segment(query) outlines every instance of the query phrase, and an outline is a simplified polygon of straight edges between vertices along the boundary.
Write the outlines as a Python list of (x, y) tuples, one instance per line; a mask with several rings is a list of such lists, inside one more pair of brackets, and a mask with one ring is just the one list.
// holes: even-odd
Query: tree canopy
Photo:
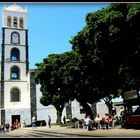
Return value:
[(139, 25), (140, 11), (140, 4), (134, 4), (122, 3), (118, 4), (110, 4), (108, 7), (93, 13), (87, 13), (86, 19), (87, 25), (79, 32), (73, 38), (70, 42), (72, 45), (73, 50), (80, 54), (82, 56), (83, 60), (82, 60), (88, 68), (93, 67), (91, 68), (92, 72), (91, 80), (93, 80), (92, 86), (95, 91), (100, 98), (107, 97), (107, 100), (110, 96), (115, 97), (119, 95), (119, 93), (123, 94), (123, 91), (128, 90), (134, 89), (139, 87), (139, 80), (140, 78), (138, 64), (139, 66), (139, 57), (140, 53), (139, 48), (139, 37), (140, 29)]
[(41, 88), (42, 96), (40, 101), (43, 105), (47, 105), (52, 104), (61, 112), (64, 107), (65, 103), (76, 98), (82, 105), (88, 115), (92, 113), (87, 103), (93, 103), (99, 101), (100, 99), (104, 99), (109, 107), (111, 104), (111, 99), (124, 94), (122, 92), (134, 89), (138, 89), (140, 85), (140, 68), (138, 67), (140, 58), (140, 20), (139, 22), (140, 14), (140, 4), (130, 3), (115, 3), (110, 5), (106, 8), (104, 8), (93, 13), (88, 13), (86, 16), (86, 26), (73, 37), (70, 41), (72, 45), (72, 51), (61, 54), (51, 54), (46, 58), (44, 59), (42, 63), (37, 64), (36, 75), (36, 82), (41, 84)]
[(67, 72), (67, 65), (66, 65), (70, 58), (72, 58), (68, 55), (71, 53), (67, 52), (63, 54), (51, 54), (47, 57), (49, 58), (44, 58), (43, 62), (41, 63), (36, 64), (37, 67), (35, 76), (36, 82), (37, 83), (41, 85), (42, 98), (41, 96), (40, 101), (43, 105), (45, 105), (46, 106), (51, 104), (54, 105), (57, 111), (58, 120), (57, 121), (59, 124), (61, 121), (61, 117), (63, 109), (67, 102), (69, 101), (70, 97), (68, 93), (69, 90), (67, 84), (66, 77), (62, 76)]

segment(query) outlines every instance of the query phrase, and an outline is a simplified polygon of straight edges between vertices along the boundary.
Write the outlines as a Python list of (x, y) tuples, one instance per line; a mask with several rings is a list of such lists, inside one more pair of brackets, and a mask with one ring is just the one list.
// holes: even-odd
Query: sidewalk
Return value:
[(58, 126), (60, 125), (52, 125), (51, 129), (46, 126), (41, 127), (37, 127), (37, 129), (32, 129), (31, 127), (27, 128), (19, 128), (22, 130), (26, 129), (26, 130), (30, 129), (28, 130), (35, 131), (39, 131), (48, 133), (52, 133), (63, 134), (79, 136), (96, 137), (139, 137), (140, 139), (140, 130), (132, 129), (125, 129), (120, 127), (120, 126), (106, 130), (105, 129), (97, 130), (88, 131), (87, 129), (75, 128), (70, 128), (69, 126), (63, 127)]

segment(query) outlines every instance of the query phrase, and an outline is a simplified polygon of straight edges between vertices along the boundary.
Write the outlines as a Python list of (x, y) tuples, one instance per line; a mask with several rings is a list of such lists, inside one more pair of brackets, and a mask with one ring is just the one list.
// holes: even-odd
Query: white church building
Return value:
[[(17, 119), (21, 123), (25, 120), (26, 124), (30, 126), (32, 116), (35, 115), (38, 120), (46, 120), (48, 115), (50, 115), (52, 119), (52, 123), (55, 123), (57, 117), (55, 108), (51, 105), (47, 106), (43, 106), (40, 102), (41, 93), (40, 90), (40, 86), (35, 84), (34, 77), (34, 70), (29, 69), (29, 57), (28, 34), (28, 23), (27, 19), (28, 13), (27, 9), (25, 9), (15, 4), (8, 6), (4, 6), (2, 12), (2, 23), (1, 32), (2, 36), (0, 54), (1, 58), (0, 59), (0, 124), (4, 123), (8, 123), (12, 124)], [(73, 119), (75, 117), (80, 118), (84, 118), (85, 114), (82, 108), (76, 100), (68, 104), (64, 109), (62, 115), (68, 117), (70, 114)], [(98, 112), (102, 110), (102, 114), (108, 110), (104, 103), (104, 109), (96, 105), (92, 108)]]

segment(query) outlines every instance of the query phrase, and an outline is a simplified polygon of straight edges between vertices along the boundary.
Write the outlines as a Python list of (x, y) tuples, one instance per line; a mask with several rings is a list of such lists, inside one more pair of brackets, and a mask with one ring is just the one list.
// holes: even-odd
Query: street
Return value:
[(134, 129), (126, 129), (119, 127), (121, 126), (114, 127), (116, 128), (111, 128), (107, 130), (103, 129), (97, 130), (88, 131), (87, 129), (75, 128), (71, 128), (67, 126), (68, 127), (61, 127), (57, 125), (52, 125), (51, 129), (46, 126), (42, 127), (37, 127), (37, 129), (32, 129), (31, 127), (25, 128), (20, 128), (13, 131), (11, 131), (8, 133), (0, 133), (0, 137), (45, 137), (58, 138), (71, 137), (75, 138), (82, 137), (80, 138), (96, 137), (118, 137), (122, 138), (139, 137), (140, 139), (140, 130)]
[[(20, 138), (25, 137), (48, 137), (55, 138), (60, 137), (58, 138), (63, 137), (81, 137), (79, 136), (65, 134), (59, 133), (61, 134), (52, 132), (41, 131), (37, 129), (38, 130), (26, 129), (17, 129), (19, 130), (9, 131), (11, 132), (0, 133), (0, 138), (4, 137), (4, 138), (8, 137), (6, 138), (15, 137), (17, 138), (20, 137), (18, 138), (22, 137)], [(87, 137), (86, 135), (85, 137)]]

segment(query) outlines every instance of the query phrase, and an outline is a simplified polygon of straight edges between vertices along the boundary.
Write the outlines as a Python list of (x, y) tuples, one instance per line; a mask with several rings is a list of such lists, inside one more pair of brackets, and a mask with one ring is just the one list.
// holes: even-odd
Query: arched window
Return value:
[(12, 32), (11, 35), (11, 43), (14, 44), (20, 44), (20, 36), (18, 32)]
[(10, 92), (10, 101), (13, 102), (19, 102), (20, 100), (20, 92), (18, 88), (12, 88)]
[(13, 27), (17, 28), (17, 17), (14, 17), (13, 22)]
[(11, 17), (9, 15), (7, 18), (7, 26), (10, 27), (11, 27)]
[(14, 65), (11, 69), (11, 79), (18, 80), (20, 76), (20, 74), (19, 76), (20, 72), (19, 67), (15, 66)]
[(11, 61), (19, 61), (20, 59), (20, 53), (18, 49), (17, 48), (13, 48), (11, 51)]
[(21, 17), (20, 16), (19, 23), (20, 28), (23, 28), (23, 18)]

